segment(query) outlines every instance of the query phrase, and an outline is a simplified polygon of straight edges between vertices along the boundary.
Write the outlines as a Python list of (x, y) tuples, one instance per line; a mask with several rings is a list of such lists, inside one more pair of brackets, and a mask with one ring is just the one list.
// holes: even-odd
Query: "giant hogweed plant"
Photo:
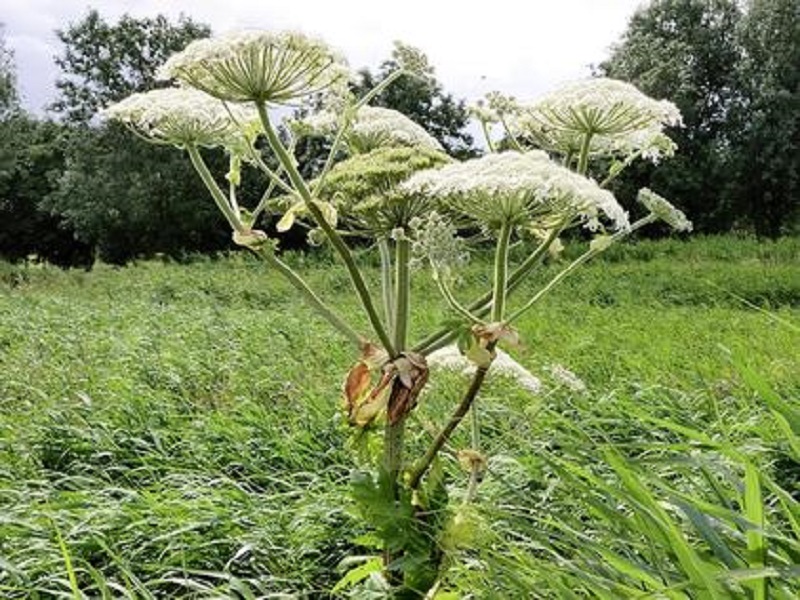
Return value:
[[(162, 76), (177, 86), (134, 95), (104, 110), (105, 117), (120, 121), (151, 142), (172, 145), (185, 151), (231, 229), (234, 242), (256, 254), (290, 282), (300, 296), (354, 346), (354, 365), (344, 378), (343, 415), (353, 430), (354, 454), (353, 499), (368, 532), (357, 541), (378, 551), (345, 574), (336, 591), (370, 591), (400, 598), (445, 595), (448, 556), (468, 539), (470, 505), (476, 502), (487, 461), (481, 450), (481, 426), (476, 401), (495, 358), (498, 345), (518, 343), (514, 325), (550, 290), (582, 264), (645, 225), (661, 219), (681, 231), (691, 228), (684, 215), (655, 193), (643, 188), (639, 195), (645, 215), (634, 222), (604, 185), (637, 158), (659, 159), (675, 150), (663, 128), (679, 123), (680, 116), (672, 103), (650, 99), (626, 83), (600, 79), (576, 83), (528, 104), (494, 93), (473, 109), (487, 136), (487, 155), (458, 163), (444, 153), (440, 144), (421, 127), (396, 111), (368, 106), (371, 99), (400, 75), (424, 75), (430, 68), (423, 54), (398, 44), (399, 69), (361, 99), (348, 93), (349, 72), (343, 58), (323, 42), (295, 32), (246, 31), (193, 42), (163, 65)], [(346, 270), (370, 328), (362, 331), (278, 256), (276, 242), (256, 226), (266, 214), (278, 216), (277, 230), (308, 226), (311, 240), (330, 244)], [(429, 379), (428, 355), (455, 341), (475, 369), (465, 390), (434, 436), (413, 428), (411, 418)], [(479, 232), (494, 245), (494, 263), (490, 290), (468, 302), (458, 298), (453, 279), (469, 248), (457, 234), (460, 227)], [(408, 338), (413, 316), (411, 275), (429, 271), (453, 317), (421, 340)], [(511, 299), (568, 229), (579, 227), (591, 232), (586, 251), (529, 297)], [(437, 457), (468, 414), (472, 442), (458, 454), (466, 470), (464, 497), (454, 500)], [(316, 179), (303, 178), (293, 152), (298, 139), (311, 133), (330, 137), (331, 151)], [(380, 292), (371, 289), (349, 243), (354, 237), (381, 256)], [(257, 206), (243, 207), (236, 196), (246, 167), (261, 170), (269, 182)], [(324, 109), (279, 129), (274, 108), (320, 101)], [(202, 153), (212, 147), (224, 148), (231, 165), (223, 180), (210, 172)], [(508, 249), (517, 240), (536, 240), (525, 259), (511, 264)], [(596, 164), (612, 165), (602, 184), (587, 176)], [(426, 449), (418, 455), (408, 455), (409, 441)]]

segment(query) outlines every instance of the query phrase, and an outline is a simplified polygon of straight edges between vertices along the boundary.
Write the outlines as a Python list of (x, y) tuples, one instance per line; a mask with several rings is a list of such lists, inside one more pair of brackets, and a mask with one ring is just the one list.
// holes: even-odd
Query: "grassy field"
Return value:
[[(0, 596), (10, 598), (323, 597), (341, 576), (340, 561), (365, 552), (354, 541), (362, 533), (348, 500), (348, 432), (339, 415), (339, 388), (355, 354), (295, 297), (285, 282), (250, 257), (239, 255), (178, 265), (152, 261), (120, 269), (102, 266), (88, 272), (0, 264)], [(453, 540), (452, 567), (443, 587), (458, 597), (491, 598), (766, 598), (793, 598), (800, 594), (800, 275), (800, 239), (760, 243), (750, 239), (700, 238), (690, 241), (643, 242), (615, 248), (560, 287), (519, 325), (523, 346), (511, 354), (543, 380), (543, 392), (534, 396), (507, 380), (494, 378), (479, 400), (490, 469), (460, 540)], [(356, 313), (345, 274), (324, 260), (292, 255), (289, 260), (342, 311)], [(444, 420), (457, 399), (460, 375), (437, 371), (412, 420), (421, 432)], [(420, 335), (447, 316), (431, 284), (421, 278), (415, 288), (415, 330)], [(465, 300), (480, 291), (490, 276), (489, 260), (474, 260), (457, 291)], [(465, 431), (459, 431), (443, 461), (454, 495), (467, 484), (453, 453), (468, 444)], [(558, 364), (568, 368), (586, 384), (586, 391), (573, 390), (551, 373)]]

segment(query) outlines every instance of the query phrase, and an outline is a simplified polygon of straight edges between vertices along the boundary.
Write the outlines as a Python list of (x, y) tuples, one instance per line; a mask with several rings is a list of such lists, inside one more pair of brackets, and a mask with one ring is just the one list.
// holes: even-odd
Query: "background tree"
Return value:
[(33, 255), (61, 266), (90, 266), (93, 261), (92, 248), (76, 240), (75, 233), (59, 216), (50, 214), (42, 204), (42, 199), (54, 192), (57, 178), (64, 166), (63, 141), (66, 133), (63, 125), (50, 121), (40, 121), (22, 113), (18, 113), (0, 122), (0, 137), (3, 141), (0, 151), (0, 258), (13, 261)]
[[(126, 134), (119, 125), (91, 122), (99, 109), (132, 93), (158, 87), (155, 77), (158, 67), (172, 54), (182, 49), (192, 40), (210, 35), (210, 28), (182, 16), (175, 25), (162, 16), (140, 19), (124, 16), (115, 24), (106, 23), (95, 10), (82, 20), (57, 33), (65, 46), (63, 55), (56, 60), (64, 72), (56, 84), (60, 94), (53, 107), (73, 127), (65, 148), (65, 168), (58, 180), (58, 189), (46, 198), (44, 205), (74, 228), (80, 240), (96, 247), (101, 259), (119, 264), (134, 257), (163, 253), (175, 256), (194, 251), (211, 251), (227, 247), (229, 243), (206, 191), (181, 153), (169, 148), (155, 148)], [(219, 153), (211, 161), (225, 160)]]
[(740, 101), (731, 112), (731, 121), (735, 134), (733, 138), (732, 185), (729, 194), (733, 208), (743, 215), (758, 234), (773, 237), (798, 229), (800, 221), (800, 4), (795, 0), (749, 0), (746, 13), (740, 24), (739, 35), (743, 56), (738, 72), (738, 86), (741, 94)]
[[(42, 203), (73, 227), (79, 240), (95, 247), (98, 257), (107, 262), (121, 264), (133, 258), (161, 253), (178, 258), (188, 252), (210, 252), (229, 246), (229, 239), (217, 210), (183, 154), (171, 147), (155, 147), (132, 137), (129, 131), (117, 124), (74, 130), (69, 137), (64, 169), (59, 178), (57, 188)], [(218, 155), (212, 162), (217, 168), (223, 157)]]
[(632, 167), (619, 181), (618, 190), (624, 196), (647, 184), (684, 209), (700, 231), (711, 232), (727, 230), (734, 224), (734, 215), (723, 196), (729, 177), (727, 164), (731, 135), (728, 114), (737, 97), (737, 67), (742, 56), (736, 33), (741, 14), (736, 0), (655, 0), (634, 13), (620, 42), (613, 47), (610, 58), (599, 65), (599, 74), (632, 82), (649, 96), (672, 100), (683, 113), (684, 126), (668, 132), (679, 146), (676, 156), (655, 169), (644, 164)]
[(0, 243), (0, 257), (6, 260), (18, 260), (34, 255), (59, 265), (87, 264), (91, 262), (90, 249), (76, 242), (72, 231), (61, 227), (60, 219), (41, 209), (40, 200), (54, 189), (53, 174), (59, 172), (63, 164), (63, 154), (60, 148), (64, 127), (52, 122), (41, 122), (25, 114), (19, 107), (13, 54), (5, 45), (2, 28), (0, 24), (0, 141)]
[[(470, 119), (463, 100), (457, 100), (450, 94), (445, 92), (441, 83), (436, 78), (432, 69), (426, 78), (403, 75), (384, 90), (371, 102), (372, 105), (390, 108), (401, 112), (422, 126), (443, 145), (448, 154), (461, 158), (466, 158), (475, 154), (472, 137), (465, 131)], [(359, 71), (355, 91), (358, 96), (362, 96), (377, 85), (398, 68), (398, 57), (396, 49), (390, 58), (382, 63), (376, 74), (365, 68)]]
[(182, 49), (192, 40), (210, 36), (210, 27), (181, 15), (175, 25), (162, 15), (138, 19), (124, 14), (116, 24), (107, 24), (96, 10), (91, 10), (82, 20), (56, 32), (64, 47), (63, 55), (54, 58), (62, 73), (56, 83), (59, 95), (51, 109), (71, 123), (87, 123), (100, 109), (133, 93), (153, 89), (156, 85), (156, 70), (170, 55)]
[(0, 22), (0, 119), (4, 119), (11, 112), (18, 107), (18, 98), (16, 86), (16, 75), (13, 52), (5, 46), (4, 25)]

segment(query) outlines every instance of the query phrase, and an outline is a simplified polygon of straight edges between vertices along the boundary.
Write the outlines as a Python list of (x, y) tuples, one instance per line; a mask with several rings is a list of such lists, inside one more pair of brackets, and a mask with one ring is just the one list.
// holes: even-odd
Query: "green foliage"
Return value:
[(800, 223), (800, 152), (798, 145), (800, 138), (800, 11), (794, 0), (754, 0), (748, 3), (748, 9), (740, 25), (739, 36), (744, 54), (738, 73), (741, 99), (732, 112), (731, 120), (736, 126), (735, 143), (738, 151), (733, 156), (732, 204), (747, 220), (759, 234), (774, 237), (798, 227)]
[[(156, 69), (173, 53), (181, 49), (191, 40), (209, 35), (210, 28), (183, 17), (174, 25), (164, 17), (137, 19), (125, 15), (115, 24), (109, 24), (94, 10), (83, 19), (58, 34), (65, 46), (64, 55), (57, 60), (64, 74), (57, 84), (60, 96), (53, 108), (74, 125), (63, 139), (64, 166), (57, 178), (57, 189), (43, 200), (43, 206), (67, 224), (81, 241), (96, 248), (99, 256), (107, 262), (122, 263), (136, 257), (164, 253), (175, 257), (187, 252), (206, 252), (225, 248), (229, 243), (217, 211), (183, 155), (171, 148), (150, 146), (134, 138), (119, 125), (88, 125), (98, 109), (133, 92), (154, 88)], [(219, 153), (213, 160), (220, 164), (225, 160)]]
[(54, 191), (56, 178), (64, 166), (63, 144), (66, 133), (64, 126), (48, 121), (38, 121), (23, 114), (17, 114), (0, 121), (0, 138), (4, 139), (0, 150), (0, 256), (7, 260), (20, 260), (32, 255), (61, 266), (91, 265), (93, 258), (90, 247), (75, 240), (75, 233), (60, 217), (52, 215), (42, 206), (42, 200)]
[[(73, 130), (66, 141), (66, 158), (63, 171), (58, 177), (58, 188), (43, 201), (44, 207), (60, 217), (73, 229), (80, 240), (96, 248), (100, 258), (110, 263), (123, 263), (135, 257), (163, 253), (173, 256), (196, 251), (208, 252), (225, 248), (229, 243), (221, 217), (182, 153), (170, 147), (155, 147), (135, 138), (119, 124)], [(215, 160), (221, 165), (225, 159), (219, 154)]]
[(610, 58), (598, 67), (604, 75), (631, 81), (651, 96), (670, 99), (677, 104), (684, 116), (685, 126), (669, 132), (680, 148), (676, 156), (657, 168), (633, 166), (618, 180), (617, 191), (624, 197), (646, 184), (684, 208), (698, 230), (708, 232), (747, 229), (772, 237), (795, 230), (799, 219), (797, 209), (800, 112), (800, 18), (794, 0), (754, 0), (743, 4), (728, 0), (655, 0), (634, 14), (620, 43), (613, 50)]
[(64, 54), (55, 59), (63, 75), (55, 82), (60, 96), (51, 108), (56, 112), (62, 114), (65, 120), (75, 123), (88, 123), (98, 110), (132, 93), (154, 88), (156, 71), (170, 55), (182, 49), (192, 40), (210, 36), (210, 28), (183, 16), (173, 25), (162, 14), (152, 18), (136, 19), (126, 14), (115, 24), (106, 23), (96, 10), (90, 10), (82, 20), (56, 33), (64, 46)]

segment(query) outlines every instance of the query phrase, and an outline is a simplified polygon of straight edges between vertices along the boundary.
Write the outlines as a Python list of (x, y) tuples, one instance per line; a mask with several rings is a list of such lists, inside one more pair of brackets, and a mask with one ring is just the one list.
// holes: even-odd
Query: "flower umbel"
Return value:
[(642, 188), (638, 193), (637, 200), (643, 205), (655, 216), (677, 231), (690, 232), (693, 227), (692, 223), (688, 220), (683, 212), (673, 206), (669, 201), (647, 188)]
[(426, 55), (420, 50), (412, 46), (403, 43), (395, 40), (394, 45), (393, 58), (404, 71), (409, 74), (424, 78), (430, 76), (433, 72), (433, 68), (430, 64)]
[(495, 228), (504, 223), (519, 225), (533, 223), (541, 227), (547, 227), (571, 215), (582, 220), (590, 229), (599, 227), (599, 217), (603, 214), (618, 229), (628, 227), (627, 214), (610, 192), (601, 189), (596, 183), (553, 162), (543, 151), (522, 153), (510, 151), (446, 166), (440, 169), (420, 172), (399, 187), (406, 192), (424, 195), (442, 200), (451, 209), (469, 216), (480, 224)]
[(512, 135), (525, 139), (530, 139), (537, 145), (564, 153), (576, 153), (586, 135), (592, 136), (590, 153), (605, 155), (627, 155), (638, 152), (651, 159), (673, 154), (675, 146), (663, 132), (664, 127), (682, 125), (681, 114), (672, 102), (654, 100), (641, 92), (632, 84), (608, 78), (596, 78), (567, 84), (530, 104), (521, 105), (514, 118), (508, 121)]
[[(344, 135), (344, 141), (352, 154), (365, 153), (379, 148), (394, 147), (398, 146), (443, 151), (442, 145), (421, 126), (397, 110), (379, 107), (364, 106), (357, 111)], [(340, 117), (334, 113), (326, 111), (309, 117), (301, 122), (298, 129), (304, 133), (318, 133), (324, 135), (335, 135), (340, 123)]]
[(254, 101), (275, 104), (287, 104), (315, 93), (336, 88), (345, 89), (349, 73), (344, 60), (324, 42), (297, 32), (274, 32), (254, 30), (244, 30), (213, 38), (196, 40), (166, 62), (158, 73), (161, 79), (175, 79), (221, 99), (234, 102)]
[(239, 154), (238, 149), (257, 133), (260, 127), (256, 111), (240, 106), (227, 107), (219, 100), (199, 91), (180, 88), (169, 88), (134, 94), (123, 100), (104, 109), (100, 114), (104, 117), (122, 122), (146, 137), (158, 142), (173, 144), (179, 147), (194, 146), (223, 146)]

